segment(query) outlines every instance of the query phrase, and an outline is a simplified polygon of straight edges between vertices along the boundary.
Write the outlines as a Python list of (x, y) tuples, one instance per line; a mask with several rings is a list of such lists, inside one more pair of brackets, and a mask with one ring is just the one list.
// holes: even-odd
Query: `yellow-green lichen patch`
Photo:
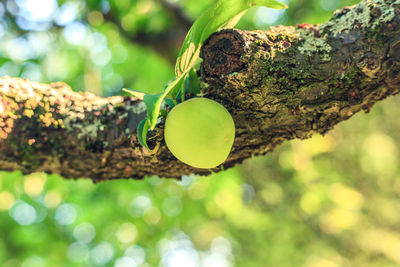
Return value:
[(84, 137), (88, 139), (89, 140), (94, 140), (97, 138), (98, 132), (99, 132), (103, 131), (105, 127), (101, 122), (100, 120), (95, 120), (95, 121), (89, 124), (77, 124), (76, 127), (80, 129), (80, 132), (77, 137), (79, 138), (77, 139), (81, 139)]
[(391, 1), (375, 0), (367, 0), (362, 2), (356, 6), (349, 9), (344, 12), (345, 15), (341, 15), (325, 24), (323, 28), (328, 29), (332, 32), (333, 36), (337, 36), (343, 32), (348, 32), (356, 27), (367, 28), (371, 30), (378, 28), (378, 26), (382, 25), (391, 21), (395, 18), (396, 14), (395, 5), (400, 5), (400, 0)]
[(257, 38), (254, 42), (254, 45), (265, 48), (266, 52), (264, 52), (263, 58), (267, 60), (274, 58), (277, 52), (284, 53), (287, 49), (291, 47), (293, 42), (295, 41), (297, 36), (294, 32), (294, 27), (275, 27), (270, 31), (266, 32), (262, 31), (254, 31), (253, 36)]
[(23, 79), (6, 77), (0, 78), (0, 103), (1, 107), (0, 118), (0, 138), (6, 138), (12, 129), (11, 121), (26, 118), (38, 128), (64, 128), (68, 131), (78, 131), (78, 137), (87, 140), (92, 140), (96, 137), (98, 132), (104, 130), (106, 126), (100, 118), (106, 114), (109, 116), (116, 113), (116, 108), (122, 105), (121, 113), (128, 112), (139, 113), (144, 111), (145, 107), (140, 101), (133, 105), (129, 105), (129, 111), (124, 110), (124, 98), (120, 96), (105, 98), (100, 97), (88, 92), (83, 93), (73, 92), (69, 86), (61, 82), (49, 84), (42, 84), (28, 81)]
[(299, 50), (301, 54), (304, 54), (308, 56), (312, 56), (316, 54), (318, 54), (320, 57), (322, 61), (329, 61), (331, 60), (330, 53), (332, 51), (332, 47), (329, 44), (325, 38), (317, 38), (311, 35), (310, 33), (304, 40), (305, 40), (302, 45), (298, 47), (298, 51)]

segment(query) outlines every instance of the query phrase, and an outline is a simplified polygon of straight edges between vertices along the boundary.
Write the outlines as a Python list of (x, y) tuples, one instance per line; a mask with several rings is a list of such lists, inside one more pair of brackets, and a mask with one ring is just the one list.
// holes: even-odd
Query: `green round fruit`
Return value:
[(231, 150), (235, 136), (235, 127), (234, 122), (229, 112), (220, 104), (212, 100), (205, 98), (192, 98), (174, 107), (169, 113), (166, 119), (164, 135), (166, 144), (169, 149), (174, 156), (181, 161), (191, 166), (199, 168), (213, 168), (224, 162), (228, 156)]

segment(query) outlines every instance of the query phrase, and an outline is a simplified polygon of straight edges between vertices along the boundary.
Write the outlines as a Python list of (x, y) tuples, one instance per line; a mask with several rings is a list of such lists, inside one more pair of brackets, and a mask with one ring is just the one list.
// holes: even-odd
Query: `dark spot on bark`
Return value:
[(353, 44), (354, 43), (359, 39), (360, 35), (360, 33), (355, 31), (351, 31), (349, 32), (343, 32), (339, 34), (339, 36), (343, 41), (341, 42), (345, 45)]
[(200, 70), (208, 76), (218, 76), (225, 75), (230, 73), (239, 71), (244, 68), (244, 63), (239, 59), (244, 51), (242, 38), (235, 32), (231, 30), (224, 30), (217, 33), (212, 34), (206, 41), (201, 51), (200, 56), (208, 64), (202, 64), (202, 69)]

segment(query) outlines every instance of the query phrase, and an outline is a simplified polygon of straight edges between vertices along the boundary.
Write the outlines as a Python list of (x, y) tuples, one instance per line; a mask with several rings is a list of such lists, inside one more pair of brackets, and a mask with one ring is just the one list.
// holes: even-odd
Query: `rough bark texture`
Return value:
[[(358, 6), (342, 9), (328, 22), (320, 26), (302, 25), (295, 27), (278, 27), (266, 32), (251, 32), (235, 30), (224, 30), (214, 34), (206, 41), (201, 53), (203, 60), (201, 67), (202, 94), (221, 103), (232, 113), (236, 126), (236, 137), (233, 149), (227, 161), (213, 172), (230, 167), (254, 155), (265, 154), (284, 141), (296, 138), (308, 138), (315, 132), (324, 133), (361, 110), (369, 111), (374, 103), (400, 91), (400, 0), (392, 1), (362, 1)], [(150, 152), (140, 146), (136, 138), (136, 128), (139, 122), (146, 115), (144, 104), (138, 99), (118, 97), (103, 98), (87, 93), (75, 93), (65, 83), (41, 84), (15, 78), (0, 78), (0, 170), (20, 170), (26, 173), (41, 171), (60, 174), (66, 178), (88, 177), (95, 181), (124, 178), (140, 179), (145, 176), (176, 177), (191, 173), (208, 174), (209, 170), (196, 169), (177, 161), (167, 149), (163, 140), (163, 121), (148, 135), (148, 142), (152, 148)]]

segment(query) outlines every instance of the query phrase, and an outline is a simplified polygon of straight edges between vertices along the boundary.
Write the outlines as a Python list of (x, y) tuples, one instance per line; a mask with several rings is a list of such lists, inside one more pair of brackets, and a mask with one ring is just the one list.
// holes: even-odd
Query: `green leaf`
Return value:
[(185, 80), (185, 84), (184, 89), (185, 87), (185, 93), (188, 93), (193, 96), (198, 95), (196, 94), (200, 93), (200, 85), (196, 72), (193, 70), (195, 69), (191, 69), (189, 73), (189, 74)]
[(163, 93), (159, 93), (161, 94), (146, 94), (143, 99), (144, 104), (145, 102), (147, 113), (147, 118), (149, 122), (149, 126), (153, 129), (153, 124), (155, 128), (160, 109), (163, 97)]
[(126, 92), (137, 98), (141, 100), (143, 100), (143, 97), (147, 94), (145, 93), (140, 91), (127, 89), (125, 88), (123, 88), (122, 91)]
[(170, 108), (171, 108), (175, 107), (175, 103), (173, 99), (167, 98), (166, 97), (165, 102)]
[(147, 118), (144, 118), (138, 125), (137, 130), (137, 134), (138, 140), (141, 145), (149, 150), (150, 150), (147, 144), (147, 139), (146, 141), (148, 131), (149, 129), (149, 124)]
[(176, 76), (180, 76), (183, 73), (191, 69), (199, 58), (200, 48), (203, 42), (213, 33), (223, 28), (230, 28), (235, 26), (247, 9), (253, 6), (264, 6), (277, 9), (287, 8), (286, 4), (273, 0), (220, 0), (205, 11), (195, 22), (189, 31), (185, 39), (179, 54), (175, 67), (175, 72)]
[(146, 106), (149, 124), (151, 131), (155, 128), (160, 111), (162, 102), (166, 96), (170, 95), (174, 99), (178, 94), (184, 80), (187, 74), (187, 71), (180, 76), (176, 79), (171, 82), (164, 91), (163, 93), (157, 94), (146, 94), (143, 98), (143, 100)]

